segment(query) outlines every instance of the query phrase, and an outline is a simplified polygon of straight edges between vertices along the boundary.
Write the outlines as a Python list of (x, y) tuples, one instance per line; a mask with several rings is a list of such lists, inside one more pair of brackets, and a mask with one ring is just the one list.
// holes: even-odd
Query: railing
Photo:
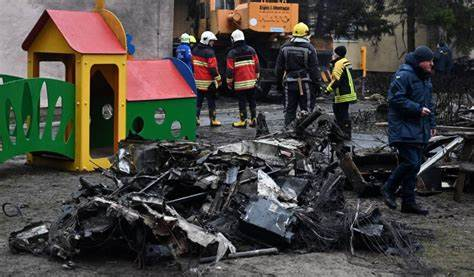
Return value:
[[(0, 86), (0, 163), (18, 155), (37, 152), (57, 154), (70, 159), (74, 159), (75, 105), (75, 88), (73, 84), (58, 80), (41, 78), (31, 79), (22, 79), (14, 76), (0, 75), (3, 82)], [(47, 108), (41, 110), (40, 103), (47, 104)]]

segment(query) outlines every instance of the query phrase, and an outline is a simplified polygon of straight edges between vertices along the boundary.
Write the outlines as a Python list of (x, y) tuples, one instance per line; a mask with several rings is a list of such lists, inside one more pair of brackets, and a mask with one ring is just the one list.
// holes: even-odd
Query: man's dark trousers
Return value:
[(393, 170), (385, 185), (385, 189), (394, 194), (397, 189), (401, 184), (402, 200), (402, 204), (415, 204), (415, 190), (417, 175), (420, 169), (422, 162), (424, 145), (422, 144), (397, 143), (393, 146), (398, 149), (399, 163), (397, 168)]
[(285, 89), (285, 126), (288, 126), (292, 121), (296, 119), (296, 112), (299, 105), (301, 111), (309, 111), (311, 104), (311, 96), (309, 84), (305, 84), (303, 87), (303, 93), (300, 92), (298, 85), (295, 81), (291, 83), (287, 83)]
[(203, 91), (199, 90), (198, 89), (197, 94), (196, 105), (197, 103), (196, 115), (199, 119), (201, 111), (204, 99), (205, 98), (206, 98), (208, 103), (209, 114), (211, 117), (211, 114), (215, 112), (216, 108), (215, 100), (216, 98), (216, 92), (215, 90)]
[(339, 126), (342, 126), (347, 123), (346, 122), (350, 121), (349, 108), (349, 102), (344, 102), (346, 103), (334, 103), (333, 106), (333, 111), (337, 122)]
[(239, 110), (244, 119), (248, 118), (247, 117), (247, 107), (246, 109), (247, 104), (247, 102), (249, 106), (251, 119), (255, 119), (256, 117), (256, 93), (255, 88), (252, 89), (244, 90), (236, 92), (239, 102)]

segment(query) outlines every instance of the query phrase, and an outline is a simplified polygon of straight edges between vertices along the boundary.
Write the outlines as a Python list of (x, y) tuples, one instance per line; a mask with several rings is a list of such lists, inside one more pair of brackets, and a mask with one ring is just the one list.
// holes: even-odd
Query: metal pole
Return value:
[(365, 98), (366, 89), (366, 85), (367, 67), (367, 47), (363, 46), (360, 51), (361, 51), (361, 60), (362, 78), (362, 89), (361, 93), (363, 98)]
[[(250, 251), (239, 252), (227, 255), (228, 256), (221, 258), (224, 259), (231, 259), (242, 258), (258, 256), (267, 255), (278, 254), (279, 252), (277, 248), (268, 248), (266, 249), (261, 249)], [(212, 262), (216, 260), (216, 256), (213, 256), (209, 257), (205, 257), (200, 259), (200, 263), (207, 263)]]
[(176, 199), (168, 201), (166, 201), (166, 204), (170, 205), (184, 202), (203, 196), (205, 196), (209, 193), (207, 192), (202, 192), (200, 193), (199, 193), (191, 195)]

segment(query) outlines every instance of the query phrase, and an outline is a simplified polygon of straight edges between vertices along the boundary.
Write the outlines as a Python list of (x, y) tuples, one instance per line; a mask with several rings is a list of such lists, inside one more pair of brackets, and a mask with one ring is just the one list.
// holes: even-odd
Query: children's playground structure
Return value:
[[(162, 140), (195, 139), (195, 83), (190, 69), (179, 60), (172, 59), (138, 61), (128, 54), (127, 35), (119, 19), (111, 12), (105, 9), (104, 0), (97, 0), (95, 10), (87, 12), (81, 11), (45, 10), (21, 46), (28, 54), (27, 78), (23, 78), (0, 74), (0, 163), (18, 155), (27, 153), (28, 163), (51, 166), (67, 170), (84, 171), (110, 167), (110, 158), (118, 149), (118, 143), (128, 137), (150, 140)], [(64, 64), (65, 80), (41, 78), (41, 66), (49, 62), (60, 62)], [(47, 108), (40, 108), (40, 99), (47, 99)]]

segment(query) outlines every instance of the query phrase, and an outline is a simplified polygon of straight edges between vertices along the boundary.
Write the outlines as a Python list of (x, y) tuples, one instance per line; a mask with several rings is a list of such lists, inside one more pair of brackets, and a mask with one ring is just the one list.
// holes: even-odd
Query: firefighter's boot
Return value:
[(212, 127), (218, 127), (222, 125), (221, 122), (216, 119), (216, 112), (215, 110), (211, 110), (209, 111), (210, 125)]
[(256, 117), (257, 117), (256, 113), (256, 109), (255, 108), (251, 108), (250, 112), (251, 114), (251, 119), (248, 120), (248, 123), (249, 127), (254, 128), (257, 126), (257, 121)]
[(231, 125), (236, 128), (246, 128), (247, 124), (246, 115), (244, 113), (240, 113), (240, 120), (236, 122), (235, 122)]
[(247, 120), (248, 122), (249, 127), (254, 128), (257, 126), (257, 119), (255, 118), (251, 118), (253, 119), (249, 119)]

